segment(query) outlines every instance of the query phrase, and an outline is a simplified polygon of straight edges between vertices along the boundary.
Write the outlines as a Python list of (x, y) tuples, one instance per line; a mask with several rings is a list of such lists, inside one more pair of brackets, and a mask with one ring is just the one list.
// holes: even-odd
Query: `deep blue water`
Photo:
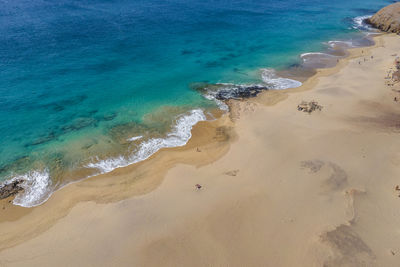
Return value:
[[(42, 198), (22, 196), (15, 203), (28, 206), (40, 203), (45, 197), (43, 184), (52, 188), (62, 185), (67, 179), (72, 180), (117, 167), (133, 153), (144, 153), (142, 158), (148, 156), (139, 145), (146, 141), (147, 146), (156, 148), (173, 144), (179, 145), (189, 137), (188, 133), (178, 134), (177, 123), (181, 128), (204, 118), (202, 114), (191, 114), (186, 121), (179, 115), (194, 109), (203, 111), (216, 106), (214, 102), (206, 99), (197, 92), (190, 89), (190, 85), (197, 82), (218, 83), (255, 83), (262, 82), (259, 70), (263, 68), (282, 69), (300, 61), (299, 53), (324, 50), (326, 41), (356, 38), (360, 33), (354, 26), (353, 18), (373, 13), (390, 2), (381, 0), (270, 0), (248, 1), (176, 0), (88, 1), (0, 0), (0, 180), (9, 179), (19, 175), (32, 180), (30, 185)], [(106, 167), (89, 165), (108, 158), (115, 159)], [(175, 133), (166, 145), (162, 140), (169, 131)], [(144, 136), (132, 142), (126, 140), (136, 136)]]

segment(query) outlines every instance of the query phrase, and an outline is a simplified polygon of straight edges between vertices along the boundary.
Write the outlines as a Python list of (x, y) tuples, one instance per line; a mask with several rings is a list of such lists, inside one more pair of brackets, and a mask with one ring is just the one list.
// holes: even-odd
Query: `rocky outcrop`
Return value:
[(301, 111), (309, 113), (311, 113), (316, 110), (322, 111), (322, 106), (318, 104), (319, 103), (315, 101), (305, 102), (307, 101), (302, 101), (297, 107), (298, 110)]
[(398, 2), (385, 7), (378, 11), (375, 15), (368, 19), (367, 18), (367, 23), (371, 24), (374, 27), (386, 32), (393, 33), (400, 33), (400, 2)]
[(189, 86), (195, 90), (202, 94), (222, 101), (232, 99), (242, 99), (249, 98), (257, 96), (260, 92), (264, 91), (269, 90), (268, 86), (264, 85), (252, 84), (248, 85), (226, 84), (218, 84), (198, 83), (194, 83)]
[(25, 181), (21, 180), (15, 180), (13, 181), (1, 184), (0, 185), (0, 199), (8, 198), (9, 197), (14, 195), (23, 190), (23, 187), (21, 187), (21, 184)]

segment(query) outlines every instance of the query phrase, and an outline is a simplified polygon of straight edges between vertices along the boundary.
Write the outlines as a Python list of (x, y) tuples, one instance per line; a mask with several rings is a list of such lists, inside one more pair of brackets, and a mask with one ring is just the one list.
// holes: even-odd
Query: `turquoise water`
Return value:
[(217, 107), (216, 103), (190, 88), (193, 83), (265, 83), (260, 70), (264, 68), (284, 69), (301, 62), (300, 54), (312, 51), (323, 51), (327, 49), (326, 41), (360, 39), (362, 34), (354, 21), (355, 17), (372, 14), (390, 2), (380, 0), (324, 1), (320, 0), (248, 1), (173, 0), (169, 1), (122, 1), (50, 1), (38, 0), (30, 1), (0, 1), (0, 180), (8, 180), (17, 177), (27, 180), (25, 193), (18, 195), (14, 203), (23, 206), (38, 205), (50, 196), (50, 192), (66, 183), (144, 159), (162, 147), (182, 145), (190, 138), (190, 129), (197, 121), (209, 119), (208, 110)]

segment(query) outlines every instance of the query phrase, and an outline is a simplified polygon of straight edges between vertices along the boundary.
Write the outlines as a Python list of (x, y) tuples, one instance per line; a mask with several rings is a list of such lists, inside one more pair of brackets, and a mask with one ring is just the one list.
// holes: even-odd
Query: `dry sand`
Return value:
[[(400, 51), (400, 36), (384, 35), (376, 38), (377, 45), (372, 48), (355, 49), (333, 69), (320, 70), (299, 89), (267, 92), (257, 98), (241, 102), (231, 101), (232, 114), (211, 123), (201, 123), (194, 128), (194, 136), (186, 147), (161, 151), (145, 162), (104, 175), (70, 185), (57, 192), (43, 205), (30, 209), (15, 207), (5, 201), (0, 203), (4, 208), (0, 210), (0, 266), (9, 266), (400, 266), (400, 192), (394, 188), (400, 181), (400, 103), (393, 100), (400, 85), (386, 86), (384, 77), (393, 64), (394, 54)], [(302, 101), (314, 100), (323, 106), (322, 110), (308, 114), (297, 110), (297, 105)], [(200, 190), (194, 189), (197, 182), (204, 187)]]

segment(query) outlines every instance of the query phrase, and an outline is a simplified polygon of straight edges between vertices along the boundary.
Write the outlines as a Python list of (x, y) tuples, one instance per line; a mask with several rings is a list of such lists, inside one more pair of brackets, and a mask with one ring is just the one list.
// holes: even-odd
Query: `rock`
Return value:
[(310, 113), (316, 110), (322, 111), (322, 106), (318, 104), (319, 103), (315, 101), (305, 102), (307, 101), (302, 101), (297, 107), (298, 110), (301, 111), (305, 112)]
[(397, 71), (392, 74), (392, 80), (395, 82), (399, 82), (400, 80), (400, 70)]
[(370, 18), (366, 20), (366, 22), (379, 29), (386, 32), (393, 33), (400, 33), (400, 2), (398, 2), (385, 7), (378, 11), (375, 15)]
[(97, 122), (97, 120), (93, 118), (87, 117), (79, 117), (81, 118), (76, 118), (71, 124), (63, 126), (61, 128), (64, 133), (67, 133), (72, 131), (76, 131), (82, 129), (86, 127), (95, 125)]
[(116, 113), (107, 113), (109, 114), (105, 114), (103, 117), (103, 120), (108, 121), (110, 121), (114, 119), (117, 115)]
[(400, 68), (400, 57), (396, 57), (394, 63), (395, 66), (398, 71)]
[(249, 98), (257, 96), (260, 92), (264, 91), (269, 90), (268, 86), (264, 85), (253, 84), (249, 85), (224, 84), (217, 84), (199, 83), (191, 84), (191, 88), (199, 92), (204, 95), (212, 96), (216, 99), (224, 101), (224, 100), (235, 99), (239, 99), (237, 100)]
[(19, 186), (25, 181), (21, 180), (13, 180), (15, 181), (7, 182), (6, 182), (0, 185), (0, 199), (4, 199), (14, 195), (23, 190), (23, 187)]
[(218, 91), (216, 95), (216, 99), (220, 100), (237, 99), (241, 99), (253, 97), (257, 96), (259, 93), (265, 90), (268, 90), (268, 87), (264, 86), (255, 85), (247, 86), (238, 85), (236, 86), (232, 86), (231, 88)]

